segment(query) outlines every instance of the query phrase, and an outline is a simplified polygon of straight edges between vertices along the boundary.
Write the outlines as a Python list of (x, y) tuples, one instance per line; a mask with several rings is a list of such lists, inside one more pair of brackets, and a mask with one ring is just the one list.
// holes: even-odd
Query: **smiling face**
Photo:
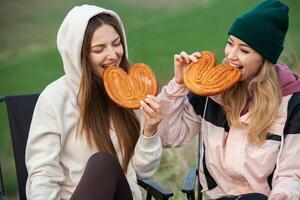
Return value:
[(241, 81), (249, 81), (254, 77), (256, 76), (263, 64), (264, 60), (262, 56), (254, 50), (248, 46), (248, 45), (238, 38), (232, 35), (231, 34), (228, 38), (227, 44), (225, 48), (225, 56), (228, 63), (233, 66), (239, 68), (242, 76)]
[(124, 49), (119, 35), (113, 26), (107, 24), (103, 24), (103, 25), (96, 29), (92, 36), (91, 41), (90, 47), (89, 58), (91, 64), (94, 72), (97, 76), (102, 77), (103, 72), (106, 67), (111, 66), (119, 66), (120, 63), (124, 53)]

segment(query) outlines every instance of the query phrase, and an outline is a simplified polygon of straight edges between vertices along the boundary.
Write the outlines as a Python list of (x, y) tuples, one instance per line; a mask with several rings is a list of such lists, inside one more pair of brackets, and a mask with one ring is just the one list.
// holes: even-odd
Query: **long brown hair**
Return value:
[(251, 143), (259, 146), (263, 144), (266, 140), (269, 133), (268, 130), (274, 121), (277, 117), (278, 111), (281, 101), (281, 91), (276, 68), (273, 64), (266, 60), (265, 60), (263, 65), (260, 69), (258, 73), (249, 83), (242, 81), (224, 94), (222, 97), (223, 102), (229, 124), (237, 127), (244, 128), (242, 123), (239, 120), (241, 112), (247, 101), (247, 98), (250, 94), (252, 97), (251, 104), (248, 111), (249, 115), (248, 119), (250, 123), (247, 129), (248, 131), (248, 138)]
[[(79, 129), (81, 134), (85, 135), (90, 146), (95, 146), (99, 152), (107, 152), (117, 157), (117, 154), (110, 137), (109, 130), (114, 127), (116, 132), (123, 160), (122, 165), (124, 172), (126, 172), (131, 158), (134, 152), (134, 149), (139, 136), (140, 125), (133, 111), (119, 107), (109, 98), (105, 90), (102, 78), (94, 74), (89, 59), (91, 39), (95, 30), (104, 24), (107, 24), (113, 26), (121, 38), (122, 47), (125, 48), (124, 43), (124, 37), (122, 33), (122, 30), (117, 20), (113, 17), (107, 14), (100, 14), (90, 19), (88, 24), (83, 41), (81, 58), (82, 62), (82, 77), (77, 98), (79, 104), (80, 110)], [(127, 72), (129, 64), (124, 50), (124, 54), (119, 65)], [(111, 122), (113, 123), (113, 127), (111, 126)]]

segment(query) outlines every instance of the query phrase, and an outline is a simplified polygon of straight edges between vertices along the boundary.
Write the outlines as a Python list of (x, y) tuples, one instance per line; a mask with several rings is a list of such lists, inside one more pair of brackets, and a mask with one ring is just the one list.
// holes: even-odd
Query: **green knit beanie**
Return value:
[(240, 39), (248, 45), (253, 49), (259, 53), (266, 59), (275, 64), (277, 61), (283, 49), (283, 44), (284, 40), (288, 27), (288, 14), (289, 8), (278, 0), (266, 0), (261, 3), (241, 16), (236, 19), (229, 30), (228, 34), (235, 36)]

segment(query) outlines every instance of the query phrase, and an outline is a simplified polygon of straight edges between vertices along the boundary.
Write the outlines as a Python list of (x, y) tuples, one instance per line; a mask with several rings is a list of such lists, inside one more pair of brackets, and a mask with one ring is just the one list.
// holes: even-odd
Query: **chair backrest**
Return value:
[(9, 123), (13, 147), (17, 176), (18, 181), (19, 195), (20, 200), (26, 200), (26, 194), (25, 189), (27, 177), (28, 176), (27, 171), (25, 164), (25, 150), (30, 126), (32, 117), (36, 102), (38, 98), (39, 94), (34, 94), (30, 95), (7, 96), (0, 98), (6, 103)]

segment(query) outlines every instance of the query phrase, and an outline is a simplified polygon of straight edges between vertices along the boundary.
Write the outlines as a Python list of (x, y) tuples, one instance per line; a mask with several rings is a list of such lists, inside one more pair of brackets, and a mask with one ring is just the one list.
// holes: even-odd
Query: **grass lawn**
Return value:
[[(154, 70), (159, 80), (161, 86), (171, 79), (173, 72), (172, 64), (174, 54), (184, 50), (190, 53), (197, 51), (208, 50), (216, 52), (219, 62), (222, 58), (224, 46), (226, 42), (228, 28), (233, 20), (240, 14), (256, 4), (260, 0), (163, 0), (142, 1), (136, 0), (88, 0), (84, 1), (76, 0), (61, 1), (57, 0), (48, 1), (44, 0), (11, 1), (2, 0), (0, 4), (0, 42), (1, 46), (0, 53), (0, 95), (9, 95), (41, 92), (46, 85), (59, 77), (64, 73), (60, 56), (56, 48), (56, 34), (60, 24), (66, 14), (72, 7), (83, 3), (94, 4), (115, 10), (122, 18), (125, 26), (129, 49), (129, 58), (132, 63), (143, 62), (151, 66)], [(154, 178), (177, 194), (174, 199), (183, 199), (180, 189), (185, 171), (190, 167), (196, 165), (196, 142), (186, 147), (173, 150), (168, 149), (164, 150), (161, 166)], [(3, 170), (6, 192), (12, 197), (16, 192), (17, 188), (9, 134), (5, 107), (1, 104), (0, 109), (0, 157)], [(287, 35), (285, 50), (281, 58), (300, 73), (300, 55), (300, 28), (299, 24), (300, 18), (300, 2), (296, 0), (285, 0), (290, 7), (290, 28)]]

